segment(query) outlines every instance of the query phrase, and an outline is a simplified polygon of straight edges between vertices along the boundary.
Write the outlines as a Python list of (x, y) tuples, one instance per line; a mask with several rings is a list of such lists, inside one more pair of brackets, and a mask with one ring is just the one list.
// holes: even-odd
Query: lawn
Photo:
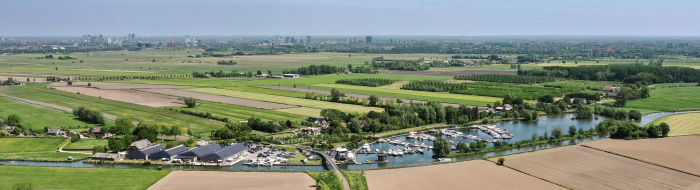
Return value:
[(71, 143), (64, 147), (64, 150), (92, 150), (95, 146), (99, 145), (103, 145), (104, 146), (108, 144), (108, 140), (106, 139), (81, 139), (75, 143)]
[(325, 171), (323, 172), (307, 172), (309, 175), (317, 181), (317, 190), (342, 190), (343, 188), (341, 181), (340, 181), (335, 173), (335, 171)]
[(128, 103), (72, 93), (58, 90), (39, 87), (23, 86), (13, 86), (11, 87), (0, 87), (0, 93), (2, 93), (21, 98), (52, 104), (69, 108), (75, 108), (83, 106), (90, 109), (95, 109), (119, 117), (123, 117), (130, 118), (138, 122), (146, 122), (169, 126), (176, 125), (182, 127), (182, 131), (186, 131), (190, 127), (194, 132), (209, 131), (224, 125), (222, 122), (211, 120), (204, 118), (178, 113), (163, 109)]
[(697, 124), (700, 123), (700, 113), (687, 113), (685, 114), (671, 115), (659, 119), (653, 122), (653, 123), (657, 125), (663, 122), (669, 124), (671, 131), (669, 132), (669, 136), (694, 135), (700, 134), (700, 125)]
[(96, 125), (87, 123), (77, 119), (70, 114), (59, 110), (55, 110), (24, 103), (5, 98), (0, 98), (0, 117), (7, 118), (9, 115), (16, 114), (21, 117), (22, 121), (26, 128), (38, 129), (42, 129), (45, 127), (50, 127), (54, 128), (72, 126), (86, 126), (91, 127)]
[(28, 152), (53, 151), (58, 150), (63, 143), (68, 140), (64, 138), (0, 138), (0, 153)]
[(662, 111), (669, 111), (674, 110), (679, 111), (700, 110), (700, 98), (698, 95), (700, 92), (700, 87), (696, 86), (689, 86), (687, 87), (659, 88), (651, 91), (652, 95), (648, 98), (628, 101), (626, 107), (631, 107), (640, 109)]
[[(283, 146), (274, 146), (277, 148), (281, 150), (283, 149), (286, 150), (287, 153), (297, 153), (294, 158), (288, 158), (287, 164), (303, 164), (302, 160), (307, 159), (307, 157), (302, 154), (300, 154), (298, 150), (296, 148)], [(320, 165), (322, 161), (322, 160), (315, 161), (309, 160), (307, 160), (307, 164), (314, 165)], [(317, 157), (317, 155), (313, 154), (311, 155), (316, 155), (313, 157)], [(279, 154), (279, 152), (276, 153)]]
[(418, 91), (395, 89), (359, 86), (338, 84), (313, 84), (315, 85), (310, 85), (312, 89), (327, 90), (335, 88), (344, 93), (351, 93), (373, 95), (398, 98), (421, 100), (432, 101), (461, 104), (484, 106), (488, 104), (492, 104), (496, 101), (501, 101), (502, 98), (468, 95), (455, 94)]
[(123, 190), (129, 189), (138, 190), (146, 189), (171, 172), (170, 170), (140, 169), (91, 168), (69, 167), (49, 167), (27, 166), (0, 166), (0, 179), (0, 190), (11, 189), (13, 184), (21, 182), (34, 184), (37, 189), (87, 189), (91, 190), (95, 189), (108, 190), (106, 189)]
[(381, 108), (368, 107), (355, 105), (336, 103), (322, 101), (288, 97), (247, 92), (229, 90), (210, 88), (195, 88), (191, 89), (184, 89), (182, 90), (197, 92), (240, 98), (263, 101), (286, 104), (291, 105), (321, 109), (337, 109), (346, 112), (359, 112), (363, 113), (371, 111), (376, 111), (380, 112), (384, 110)]
[(297, 114), (309, 117), (320, 117), (320, 115), (321, 109), (312, 108), (302, 107), (295, 107), (297, 108), (292, 108), (276, 109), (272, 111)]
[(66, 161), (69, 156), (73, 157), (76, 160), (81, 160), (87, 158), (91, 156), (90, 154), (68, 153), (47, 152), (42, 152), (38, 153), (0, 153), (0, 160), (31, 161)]
[(341, 170), (341, 172), (345, 178), (348, 182), (351, 190), (368, 190), (367, 182), (364, 174), (364, 170)]

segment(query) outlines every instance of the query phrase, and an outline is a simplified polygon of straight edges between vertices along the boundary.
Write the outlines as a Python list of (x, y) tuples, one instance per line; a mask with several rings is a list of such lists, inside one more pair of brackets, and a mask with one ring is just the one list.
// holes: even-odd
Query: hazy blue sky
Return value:
[(139, 36), (221, 35), (435, 35), (453, 36), (500, 35), (652, 35), (675, 36), (700, 36), (700, 0), (460, 0), (320, 0), (286, 0), (282, 1), (262, 0), (201, 0), (197, 1), (181, 0), (3, 0), (0, 4), (0, 36), (75, 36), (100, 33), (105, 35), (124, 36), (128, 33), (135, 33)]

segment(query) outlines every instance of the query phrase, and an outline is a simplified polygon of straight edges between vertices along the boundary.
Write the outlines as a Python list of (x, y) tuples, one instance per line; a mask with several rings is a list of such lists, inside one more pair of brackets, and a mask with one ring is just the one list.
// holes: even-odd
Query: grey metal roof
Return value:
[(243, 144), (233, 144), (235, 145), (228, 146), (220, 149), (207, 155), (203, 156), (202, 160), (207, 161), (220, 160), (226, 158), (243, 151), (247, 149), (246, 148)]
[(210, 144), (192, 149), (188, 151), (182, 153), (181, 155), (186, 156), (195, 156), (200, 157), (211, 153), (220, 149), (222, 147), (215, 143), (214, 144)]
[(145, 155), (150, 155), (164, 150), (166, 148), (159, 144), (154, 146), (153, 146), (140, 150), (139, 151), (143, 153)]
[(116, 158), (120, 157), (120, 154), (112, 153), (96, 153), (91, 157), (94, 158)]
[(130, 145), (130, 147), (134, 147), (139, 150), (149, 147), (153, 146), (153, 145), (148, 139), (144, 139), (142, 140), (141, 140), (134, 142)]
[(178, 145), (180, 146), (173, 147), (165, 150), (163, 151), (170, 156), (172, 156), (189, 150), (186, 146), (182, 145)]

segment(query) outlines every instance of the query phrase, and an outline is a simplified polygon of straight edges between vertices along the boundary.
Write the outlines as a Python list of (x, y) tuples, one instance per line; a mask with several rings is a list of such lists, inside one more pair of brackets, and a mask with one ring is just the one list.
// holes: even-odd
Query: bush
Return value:
[(35, 185), (32, 183), (18, 182), (20, 183), (17, 183), (13, 184), (12, 188), (16, 190), (31, 190), (36, 189)]
[(184, 101), (188, 108), (192, 108), (196, 106), (196, 99), (189, 97), (191, 98), (183, 98)]
[(81, 106), (77, 109), (73, 109), (73, 115), (79, 118), (84, 121), (91, 122), (101, 125), (105, 125), (106, 123), (105, 119), (101, 112), (96, 110), (87, 109)]
[(552, 135), (554, 138), (558, 138), (562, 137), (564, 133), (562, 128), (560, 127), (555, 127), (552, 131)]
[(505, 159), (506, 158), (499, 158), (497, 162), (497, 165), (504, 165)]
[(149, 165), (153, 164), (149, 161), (146, 161), (141, 164), (143, 165)]
[(641, 112), (640, 112), (637, 110), (631, 110), (628, 115), (629, 117), (629, 119), (635, 119), (633, 120), (637, 121), (641, 120), (642, 116)]

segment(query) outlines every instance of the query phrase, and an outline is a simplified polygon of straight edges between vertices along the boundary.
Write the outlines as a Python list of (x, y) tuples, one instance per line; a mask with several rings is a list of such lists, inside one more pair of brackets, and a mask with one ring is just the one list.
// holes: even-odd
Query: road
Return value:
[(337, 176), (341, 181), (343, 185), (344, 190), (350, 190), (349, 184), (340, 171), (338, 167), (332, 160), (328, 155), (322, 152), (317, 151), (308, 149), (305, 149), (297, 147), (297, 149), (301, 149), (307, 151), (313, 152), (322, 156), (327, 163), (332, 166)]

